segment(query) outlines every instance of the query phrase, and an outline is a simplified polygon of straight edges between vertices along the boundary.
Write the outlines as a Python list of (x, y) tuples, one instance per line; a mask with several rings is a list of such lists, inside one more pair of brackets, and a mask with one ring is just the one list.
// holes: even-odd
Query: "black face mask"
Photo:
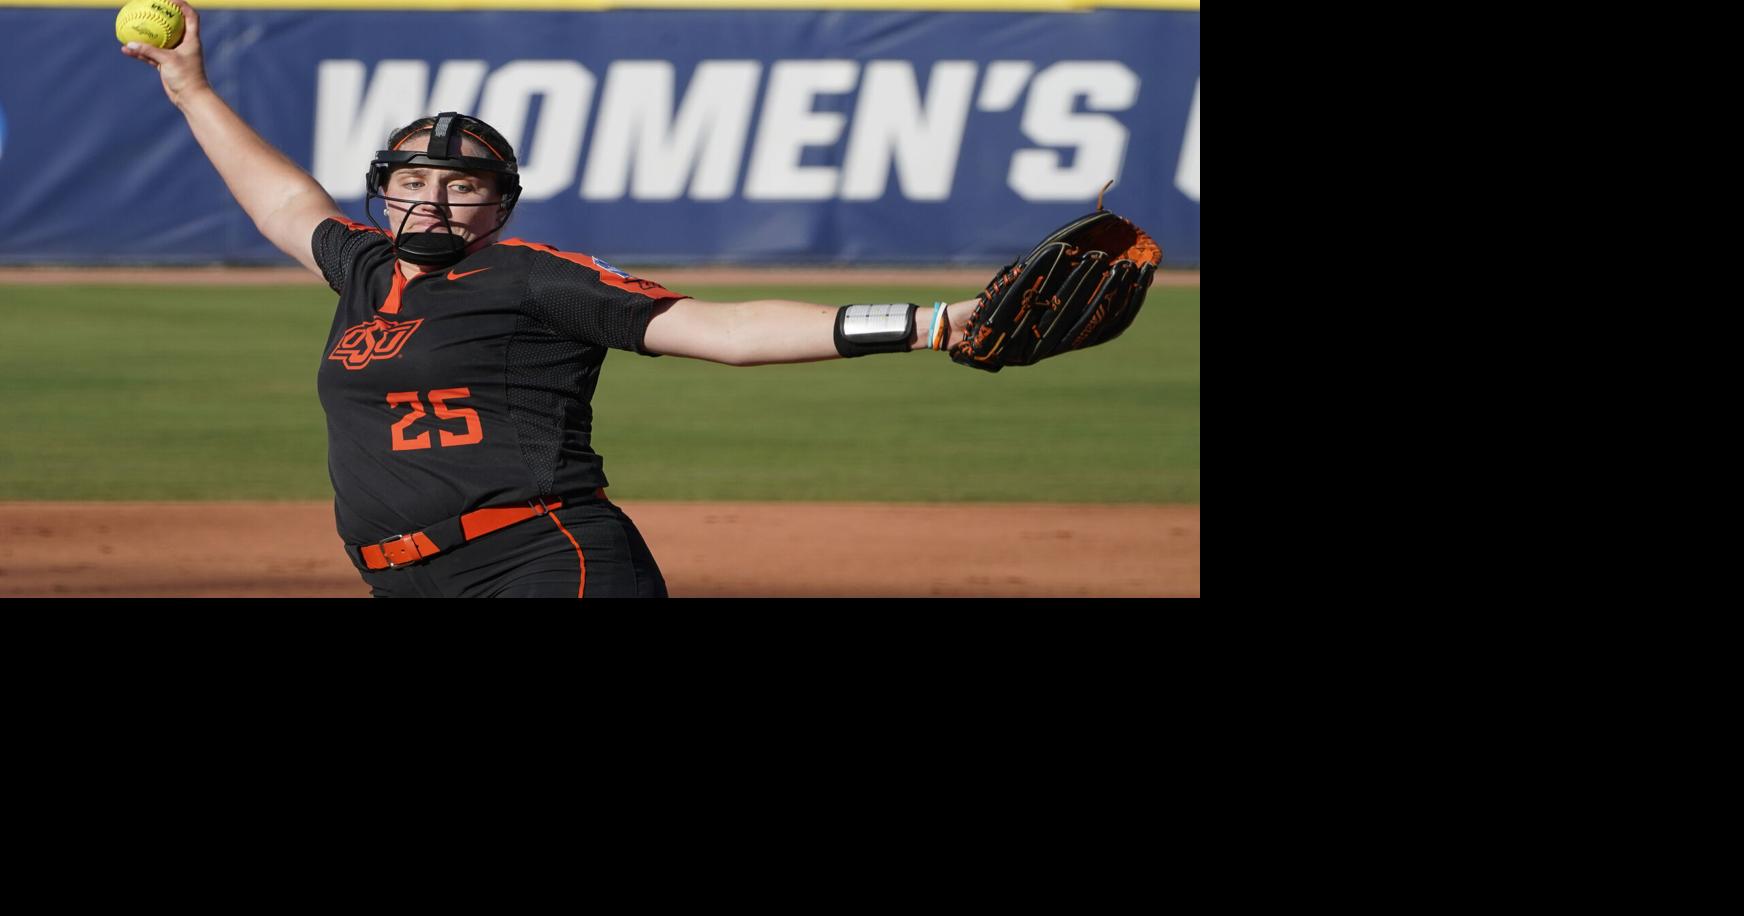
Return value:
[[(379, 194), (371, 197), (390, 202), (397, 202), (410, 205), (399, 225), (391, 235), (397, 258), (421, 266), (441, 268), (456, 263), (465, 256), (468, 242), (455, 228), (449, 217), (452, 207), (502, 206), (503, 200), (474, 204), (454, 204), (393, 197)], [(434, 213), (443, 220), (442, 231), (405, 232), (404, 227), (421, 208)], [(507, 221), (509, 213), (505, 210), (501, 217), (486, 237), (500, 230)]]
[[(468, 126), (483, 123), (454, 112), (443, 112), (436, 117), (426, 152), (378, 151), (369, 171), (365, 203), (366, 216), (378, 230), (386, 231), (376, 220), (371, 204), (376, 199), (407, 204), (409, 209), (397, 228), (402, 231), (420, 206), (428, 208), (442, 219), (442, 231), (405, 233), (400, 230), (389, 234), (394, 243), (396, 257), (419, 266), (440, 268), (455, 264), (465, 256), (468, 240), (455, 232), (449, 214), (454, 206), (500, 206), (504, 212), (487, 237), (505, 225), (521, 193), (516, 161), (463, 156), (461, 142)], [(501, 195), (497, 201), (475, 204), (446, 204), (387, 196), (388, 183), (393, 169), (408, 166), (491, 173), (496, 176)]]

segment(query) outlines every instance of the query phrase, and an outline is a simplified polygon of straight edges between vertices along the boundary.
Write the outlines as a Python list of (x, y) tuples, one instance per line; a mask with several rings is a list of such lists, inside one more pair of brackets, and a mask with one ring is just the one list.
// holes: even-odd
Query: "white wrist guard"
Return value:
[(837, 351), (842, 357), (857, 357), (876, 353), (903, 352), (909, 350), (915, 327), (914, 317), (918, 307), (910, 302), (889, 304), (855, 304), (839, 309), (834, 334)]

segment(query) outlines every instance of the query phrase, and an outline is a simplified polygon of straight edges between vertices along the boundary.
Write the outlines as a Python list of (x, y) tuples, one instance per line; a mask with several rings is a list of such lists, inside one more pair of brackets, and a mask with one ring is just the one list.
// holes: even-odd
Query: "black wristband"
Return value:
[(839, 355), (850, 358), (881, 353), (906, 352), (910, 350), (915, 327), (915, 316), (918, 306), (912, 303), (891, 303), (887, 304), (859, 304), (841, 307), (838, 311), (834, 332), (834, 342)]

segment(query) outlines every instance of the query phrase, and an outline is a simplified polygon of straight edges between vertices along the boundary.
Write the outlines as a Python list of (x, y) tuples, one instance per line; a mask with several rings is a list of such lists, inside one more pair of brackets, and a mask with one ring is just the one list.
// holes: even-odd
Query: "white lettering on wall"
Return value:
[(1027, 149), (1013, 154), (1008, 180), (1011, 188), (1027, 201), (1092, 200), (1107, 181), (1119, 179), (1129, 134), (1126, 127), (1110, 114), (1074, 113), (1075, 102), (1080, 98), (1093, 113), (1130, 109), (1136, 102), (1140, 80), (1128, 67), (1116, 61), (1065, 61), (1042, 70), (1032, 81), (1021, 125), (1024, 135), (1041, 146), (1073, 148), (1070, 165), (1065, 165), (1059, 149)]
[(443, 62), (439, 69), (430, 93), (428, 107), (423, 116), (432, 116), (447, 111), (469, 114), (475, 110), (481, 87), (489, 71), (487, 62), (477, 60), (451, 60)]
[[(517, 61), (498, 69), (486, 82), (478, 116), (498, 130), (517, 150), (524, 199), (541, 200), (556, 196), (574, 182), (580, 158), (582, 132), (590, 109), (596, 78), (581, 64), (569, 60)], [(543, 96), (536, 132), (531, 138), (525, 136), (527, 119), (534, 96)]]
[[(914, 201), (948, 201), (954, 192), (971, 106), (991, 116), (1021, 108), (1018, 128), (1032, 146), (1012, 151), (1005, 177), (1011, 190), (1030, 201), (1090, 201), (1107, 181), (1120, 177), (1131, 134), (1115, 114), (1136, 106), (1140, 77), (1118, 61), (1063, 61), (1037, 71), (1032, 61), (993, 61), (982, 75), (973, 61), (948, 60), (931, 63), (924, 94), (913, 62), (830, 60), (783, 60), (765, 67), (755, 60), (700, 61), (680, 95), (675, 65), (662, 59), (613, 61), (602, 80), (573, 60), (517, 60), (493, 70), (482, 60), (448, 60), (435, 67), (420, 60), (384, 60), (371, 69), (359, 60), (326, 60), (317, 67), (314, 175), (339, 200), (362, 198), (367, 164), (394, 128), (447, 109), (476, 115), (499, 129), (518, 151), (525, 199), (540, 200), (571, 192), (589, 200), (722, 201), (735, 197), (753, 201), (879, 200), (888, 194), (893, 173), (899, 196)], [(1197, 202), (1199, 193), (1199, 91), (1196, 87), (1175, 175), (1176, 187)], [(803, 164), (818, 147), (837, 149), (842, 164)], [(831, 111), (818, 97), (854, 93), (851, 111)]]
[(318, 65), (314, 163), (314, 178), (339, 200), (363, 197), (368, 163), (374, 158), (375, 151), (384, 147), (392, 131), (418, 119), (444, 111), (471, 112), (488, 69), (484, 61), (454, 60), (442, 63), (431, 90), (427, 64), (421, 60), (381, 61), (366, 89), (364, 63), (354, 60), (327, 60)]
[(354, 60), (325, 60), (317, 68), (315, 139), (313, 177), (337, 199), (351, 199), (364, 197), (368, 165), (393, 130), (427, 114), (424, 108), (429, 84), (427, 63), (414, 60), (381, 60), (366, 90), (364, 63)]
[(911, 200), (935, 201), (949, 198), (976, 77), (976, 64), (966, 61), (943, 61), (934, 65), (923, 106), (912, 67), (908, 61), (875, 61), (865, 67), (843, 169), (842, 200), (874, 200), (883, 197), (893, 160), (903, 196)]
[(704, 61), (696, 68), (682, 103), (674, 116), (674, 67), (667, 61), (619, 61), (609, 67), (581, 189), (581, 197), (597, 200), (622, 199), (628, 187), (636, 200), (674, 200), (683, 195), (688, 183), (691, 200), (726, 200), (734, 193), (762, 68), (756, 61)]
[(1200, 202), (1200, 86), (1197, 81), (1175, 179), (1176, 187), (1185, 195), (1196, 203)]
[(799, 164), (806, 146), (832, 146), (841, 138), (847, 119), (842, 113), (814, 111), (815, 97), (821, 94), (841, 94), (853, 91), (860, 65), (847, 60), (779, 61), (772, 66), (757, 135), (743, 193), (747, 200), (828, 200), (836, 195), (840, 169), (826, 166), (803, 166)]

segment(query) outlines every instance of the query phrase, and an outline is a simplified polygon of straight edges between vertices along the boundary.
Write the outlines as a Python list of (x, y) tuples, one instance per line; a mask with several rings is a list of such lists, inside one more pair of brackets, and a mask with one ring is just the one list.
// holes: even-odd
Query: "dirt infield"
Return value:
[[(1200, 507), (1030, 504), (993, 506), (868, 504), (623, 502), (659, 558), (674, 597), (988, 596), (1087, 597), (1199, 596), (1200, 592)], [(341, 553), (329, 503), (8, 503), (0, 503), (0, 597), (366, 597), (368, 591)]]
[[(990, 280), (999, 265), (982, 268), (965, 268), (693, 267), (626, 267), (630, 273), (648, 276), (671, 288), (681, 290), (686, 285), (834, 284), (901, 285), (932, 282), (942, 286), (980, 288)], [(120, 284), (125, 285), (321, 285), (321, 280), (309, 272), (297, 267), (195, 267), (173, 268), (151, 267), (0, 267), (0, 285)], [(1199, 286), (1199, 271), (1166, 271), (1156, 274), (1154, 286)]]

